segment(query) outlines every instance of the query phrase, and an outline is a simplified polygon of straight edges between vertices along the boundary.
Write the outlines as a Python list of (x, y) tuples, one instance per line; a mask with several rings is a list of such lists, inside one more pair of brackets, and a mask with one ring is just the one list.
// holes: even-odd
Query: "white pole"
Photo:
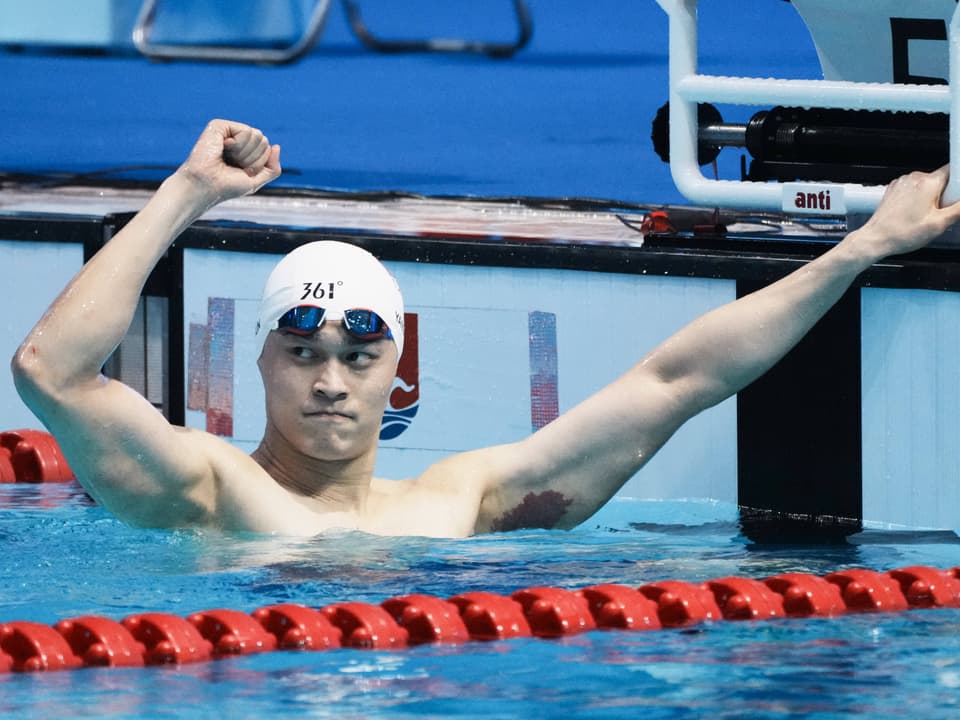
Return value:
[(948, 87), (941, 85), (902, 85), (845, 81), (809, 80), (796, 80), (764, 78), (706, 76), (692, 74), (678, 82), (677, 90), (680, 96), (690, 101), (705, 101), (746, 105), (778, 105), (856, 110), (861, 109), (918, 112), (949, 112), (952, 98)]
[[(670, 161), (672, 177), (679, 191), (691, 202), (708, 206), (775, 210), (804, 214), (843, 214), (873, 212), (886, 188), (849, 183), (813, 182), (778, 183), (707, 179), (701, 172), (697, 158), (698, 142), (697, 101), (723, 102), (742, 105), (767, 104), (900, 111), (951, 112), (950, 161), (957, 172), (944, 193), (944, 201), (960, 200), (960, 141), (952, 141), (960, 135), (960, 92), (953, 92), (953, 82), (949, 87), (815, 80), (792, 80), (698, 75), (697, 18), (698, 0), (656, 0), (669, 17), (670, 67)], [(960, 8), (958, 4), (950, 24), (950, 75), (960, 86)], [(810, 200), (828, 195), (829, 204), (810, 205)]]
[(949, 61), (950, 115), (949, 156), (951, 168), (951, 174), (942, 198), (943, 203), (948, 204), (960, 200), (960, 138), (960, 95), (958, 91), (960, 84), (960, 4), (953, 13), (949, 30)]

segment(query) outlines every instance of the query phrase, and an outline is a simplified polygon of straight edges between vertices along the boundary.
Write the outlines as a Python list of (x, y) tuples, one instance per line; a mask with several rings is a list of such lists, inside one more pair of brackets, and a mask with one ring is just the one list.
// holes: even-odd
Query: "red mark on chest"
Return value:
[(528, 493), (520, 504), (493, 521), (490, 529), (494, 532), (509, 531), (524, 528), (554, 528), (565, 513), (567, 508), (573, 501), (557, 491), (549, 490), (539, 493)]

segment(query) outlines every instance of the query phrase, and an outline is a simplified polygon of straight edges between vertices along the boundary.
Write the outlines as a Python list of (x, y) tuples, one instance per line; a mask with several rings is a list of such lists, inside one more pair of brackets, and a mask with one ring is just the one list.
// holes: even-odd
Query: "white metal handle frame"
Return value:
[[(960, 93), (952, 93), (953, 78), (960, 78), (960, 6), (955, 10), (949, 27), (950, 85), (914, 85), (817, 80), (798, 80), (711, 76), (698, 74), (697, 0), (656, 0), (669, 17), (669, 135), (671, 175), (680, 192), (693, 203), (709, 206), (786, 212), (792, 214), (841, 215), (872, 212), (879, 203), (885, 187), (850, 183), (804, 182), (782, 183), (707, 179), (702, 173), (697, 160), (698, 135), (697, 106), (701, 101), (743, 105), (782, 105), (846, 109), (950, 113), (950, 160), (952, 168), (960, 168), (960, 142), (954, 141), (960, 131)], [(952, 176), (943, 197), (946, 203), (960, 199), (960, 175)]]
[(295, 42), (283, 48), (263, 48), (244, 46), (209, 45), (193, 44), (163, 44), (151, 42), (150, 37), (153, 26), (158, 0), (144, 0), (137, 17), (132, 35), (133, 42), (137, 49), (148, 58), (162, 60), (201, 60), (271, 64), (287, 64), (298, 60), (310, 51), (323, 31), (331, 0), (317, 0), (304, 31)]

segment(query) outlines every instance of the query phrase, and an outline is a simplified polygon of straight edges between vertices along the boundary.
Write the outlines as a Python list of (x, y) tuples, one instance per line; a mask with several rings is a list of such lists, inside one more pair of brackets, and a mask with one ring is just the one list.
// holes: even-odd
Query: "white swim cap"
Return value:
[(398, 351), (398, 357), (402, 355), (404, 336), (404, 308), (402, 296), (397, 282), (380, 261), (364, 249), (339, 241), (316, 241), (298, 247), (283, 258), (274, 268), (267, 280), (259, 307), (256, 337), (258, 355), (262, 350), (267, 335), (274, 329), (279, 318), (292, 308), (305, 305), (326, 309), (325, 318), (341, 320), (345, 310), (358, 309), (371, 310), (380, 316), (390, 330)]

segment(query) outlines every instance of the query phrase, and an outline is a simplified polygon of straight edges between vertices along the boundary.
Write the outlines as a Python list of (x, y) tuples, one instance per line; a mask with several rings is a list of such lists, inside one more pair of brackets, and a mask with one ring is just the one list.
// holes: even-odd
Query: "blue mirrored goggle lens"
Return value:
[(360, 309), (352, 309), (344, 312), (344, 322), (349, 332), (358, 338), (371, 339), (378, 337), (392, 338), (392, 334), (386, 324), (381, 317), (372, 311)]
[(309, 306), (299, 306), (287, 311), (277, 322), (277, 329), (284, 330), (297, 334), (306, 335), (315, 332), (323, 322), (325, 310), (321, 308)]
[[(372, 311), (363, 309), (351, 309), (344, 312), (344, 326), (351, 335), (362, 340), (374, 340), (382, 338), (392, 339), (392, 333), (381, 317)], [(325, 309), (312, 306), (298, 306), (286, 312), (277, 322), (277, 329), (301, 335), (307, 335), (313, 333), (322, 325), (325, 315)]]

